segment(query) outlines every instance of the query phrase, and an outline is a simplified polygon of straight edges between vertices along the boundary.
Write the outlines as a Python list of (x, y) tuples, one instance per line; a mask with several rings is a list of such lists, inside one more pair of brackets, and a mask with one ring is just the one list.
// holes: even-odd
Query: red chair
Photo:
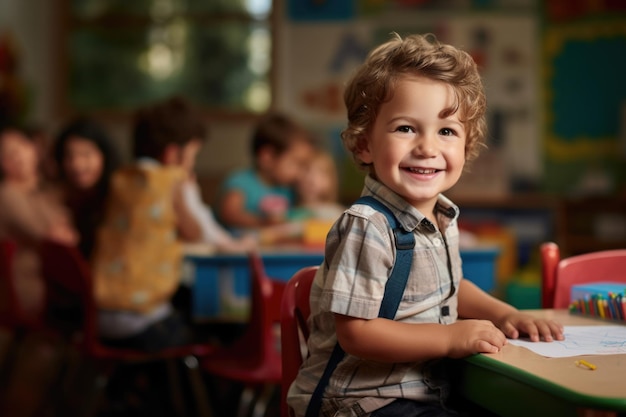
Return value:
[[(281, 381), (282, 371), (281, 354), (279, 348), (278, 334), (280, 318), (280, 302), (285, 284), (279, 281), (272, 280), (266, 276), (264, 266), (261, 258), (258, 254), (254, 253), (249, 256), (251, 276), (251, 296), (250, 319), (242, 336), (216, 353), (202, 360), (202, 369), (210, 374), (227, 379), (243, 383), (245, 387), (239, 402), (238, 416), (248, 416), (252, 408), (252, 416), (264, 416), (270, 399)], [(255, 392), (261, 392), (258, 400), (254, 402)]]
[[(23, 339), (29, 331), (41, 328), (41, 318), (27, 314), (22, 307), (17, 291), (16, 277), (13, 269), (14, 265), (13, 261), (17, 250), (17, 244), (9, 239), (1, 239), (0, 244), (0, 327), (4, 328), (10, 335), (1, 363), (0, 374), (0, 393), (5, 391), (10, 381)], [(0, 397), (0, 411), (4, 409), (3, 399)]]
[(281, 306), (281, 340), (283, 371), (281, 391), (281, 417), (288, 417), (292, 415), (286, 401), (288, 389), (295, 378), (306, 354), (306, 342), (309, 336), (309, 329), (307, 321), (310, 314), (310, 303), (309, 298), (313, 279), (319, 267), (313, 266), (301, 269), (289, 280), (284, 291)]
[(0, 326), (20, 335), (29, 330), (42, 329), (43, 325), (43, 316), (30, 314), (25, 311), (18, 296), (16, 280), (19, 278), (15, 276), (13, 269), (14, 267), (14, 259), (18, 250), (17, 243), (9, 239), (0, 239), (0, 295), (3, 299), (0, 302), (2, 309), (0, 312)]
[(13, 260), (15, 255), (16, 247), (15, 243), (10, 240), (0, 240), (0, 283), (1, 287), (0, 296), (2, 296), (0, 303), (2, 310), (0, 316), (0, 325), (10, 331), (14, 331), (22, 326), (27, 320), (20, 305), (15, 286), (13, 271)]
[[(48, 292), (48, 308), (54, 308), (55, 314), (66, 313), (81, 318), (80, 329), (80, 339), (76, 341), (81, 352), (96, 362), (101, 373), (99, 381), (106, 381), (117, 364), (156, 361), (166, 361), (171, 365), (175, 365), (175, 360), (181, 360), (187, 370), (194, 396), (198, 415), (211, 416), (212, 412), (198, 365), (198, 359), (207, 356), (216, 350), (217, 346), (210, 343), (200, 343), (164, 349), (155, 353), (107, 346), (101, 343), (98, 336), (98, 324), (97, 309), (93, 295), (93, 285), (90, 268), (77, 248), (47, 241), (42, 244), (41, 253), (42, 270)], [(181, 415), (185, 415), (184, 405), (181, 396), (181, 388), (173, 381), (171, 385), (175, 405)], [(175, 366), (170, 368), (172, 372), (172, 378), (176, 378)], [(55, 325), (62, 325), (66, 323), (55, 323)], [(98, 388), (103, 389), (103, 383)]]
[(626, 282), (626, 249), (608, 250), (573, 256), (561, 260), (559, 246), (552, 242), (542, 243), (540, 249), (542, 264), (542, 308), (569, 308), (571, 288), (573, 285), (590, 282)]

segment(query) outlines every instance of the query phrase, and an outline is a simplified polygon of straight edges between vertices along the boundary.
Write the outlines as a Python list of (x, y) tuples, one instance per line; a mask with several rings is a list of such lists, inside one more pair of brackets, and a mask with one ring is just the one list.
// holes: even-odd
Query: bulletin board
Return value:
[(352, 73), (373, 47), (390, 39), (392, 31), (402, 35), (414, 33), (433, 33), (440, 40), (468, 51), (480, 66), (488, 99), (489, 159), (501, 162), (489, 165), (487, 170), (473, 169), (471, 173), (483, 181), (500, 182), (495, 188), (481, 183), (481, 189), (507, 193), (511, 181), (537, 181), (542, 175), (539, 114), (538, 81), (539, 66), (537, 60), (539, 47), (537, 13), (532, 7), (512, 11), (500, 7), (478, 8), (471, 2), (458, 2), (467, 6), (452, 13), (443, 7), (451, 2), (435, 1), (313, 1), (289, 0), (285, 12), (287, 17), (279, 41), (278, 80), (276, 102), (279, 107), (288, 111), (324, 138), (335, 155), (340, 167), (342, 195), (354, 196), (360, 193), (363, 175), (344, 151), (339, 135), (346, 122), (342, 89)]
[(568, 20), (564, 22), (551, 22), (546, 26), (543, 52), (543, 86), (546, 115), (544, 127), (546, 166), (545, 186), (548, 191), (572, 195), (609, 194), (618, 191), (626, 181), (626, 138), (620, 136), (620, 130), (626, 126), (626, 14), (621, 17)]

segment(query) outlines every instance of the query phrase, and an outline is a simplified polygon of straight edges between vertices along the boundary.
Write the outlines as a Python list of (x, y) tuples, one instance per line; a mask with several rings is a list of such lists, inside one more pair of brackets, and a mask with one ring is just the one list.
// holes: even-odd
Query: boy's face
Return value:
[(439, 194), (451, 188), (459, 179), (464, 167), (466, 131), (463, 124), (459, 119), (459, 112), (443, 117), (444, 111), (454, 106), (456, 101), (453, 89), (447, 84), (415, 76), (405, 76), (397, 81), (392, 99), (382, 104), (376, 119), (368, 135), (366, 146), (359, 156), (363, 161), (373, 165), (373, 171), (377, 179), (405, 199), (426, 216), (431, 215)]
[(295, 185), (305, 171), (309, 161), (312, 156), (314, 150), (311, 144), (304, 140), (296, 140), (281, 154), (274, 153), (267, 168), (274, 183), (279, 185), (286, 186)]

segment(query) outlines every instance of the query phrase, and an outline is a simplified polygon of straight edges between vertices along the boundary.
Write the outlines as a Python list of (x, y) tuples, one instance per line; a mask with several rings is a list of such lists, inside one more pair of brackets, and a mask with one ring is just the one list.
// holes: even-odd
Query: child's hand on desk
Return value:
[(517, 339), (522, 334), (526, 334), (532, 342), (537, 342), (541, 340), (548, 342), (555, 340), (564, 340), (563, 329), (562, 325), (555, 321), (551, 320), (536, 318), (518, 311), (504, 316), (500, 321), (496, 323), (497, 327), (501, 329), (508, 338)]
[(494, 325), (491, 321), (467, 319), (468, 320), (460, 320), (449, 326), (450, 332), (450, 344), (448, 357), (459, 358), (478, 353), (497, 353), (507, 342), (506, 337), (503, 332)]

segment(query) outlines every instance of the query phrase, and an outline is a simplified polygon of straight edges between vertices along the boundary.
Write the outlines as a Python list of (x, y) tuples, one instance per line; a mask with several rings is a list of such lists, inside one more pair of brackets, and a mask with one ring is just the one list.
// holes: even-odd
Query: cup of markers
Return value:
[(586, 295), (581, 298), (572, 300), (569, 309), (571, 313), (594, 317), (611, 320), (626, 321), (626, 296), (622, 293), (616, 293), (610, 292), (606, 294), (598, 294)]

